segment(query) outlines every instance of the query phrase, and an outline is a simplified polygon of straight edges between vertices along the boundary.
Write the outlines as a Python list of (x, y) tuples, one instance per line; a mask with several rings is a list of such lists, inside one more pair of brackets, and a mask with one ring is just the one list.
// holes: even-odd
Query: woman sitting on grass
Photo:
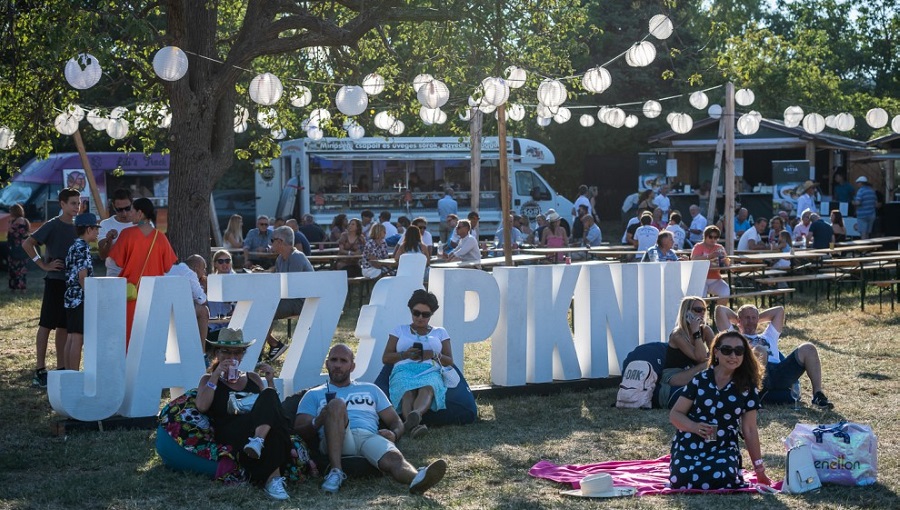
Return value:
[(699, 489), (703, 490), (734, 489), (745, 486), (742, 474), (742, 459), (737, 436), (742, 435), (759, 484), (772, 485), (766, 474), (761, 452), (757, 424), (757, 410), (760, 406), (760, 396), (758, 392), (762, 382), (762, 369), (757, 359), (752, 353), (746, 337), (735, 331), (724, 331), (713, 339), (712, 356), (707, 369), (692, 379), (670, 412), (670, 421), (678, 429), (671, 445), (670, 480), (672, 489)]
[[(257, 373), (240, 371), (238, 367), (247, 349), (256, 340), (244, 341), (241, 330), (226, 328), (219, 333), (217, 342), (207, 341), (215, 348), (213, 361), (209, 368), (209, 373), (201, 377), (195, 399), (197, 410), (209, 416), (215, 432), (215, 438), (218, 443), (230, 445), (237, 454), (237, 460), (247, 473), (251, 482), (257, 485), (263, 485), (268, 496), (279, 501), (289, 499), (280, 469), (291, 459), (292, 441), (290, 435), (292, 423), (284, 414), (279, 397), (270, 380), (267, 388)], [(258, 395), (251, 409), (235, 414), (234, 410), (229, 410), (229, 400), (236, 392), (245, 392)], [(272, 379), (272, 370), (266, 366), (261, 366), (268, 379)]]
[(453, 359), (449, 335), (443, 327), (430, 327), (429, 322), (432, 315), (439, 307), (436, 295), (420, 289), (415, 291), (407, 303), (412, 316), (412, 323), (397, 326), (390, 335), (382, 359), (384, 364), (394, 364), (390, 378), (389, 387), (390, 399), (404, 420), (405, 433), (409, 434), (411, 438), (416, 438), (427, 432), (427, 427), (420, 423), (422, 416), (430, 410), (437, 411), (445, 408), (445, 398), (447, 390), (441, 373), (430, 360), (441, 366), (453, 366)]
[(698, 374), (708, 367), (708, 345), (712, 342), (714, 335), (712, 330), (705, 322), (706, 304), (703, 299), (697, 296), (689, 296), (682, 299), (678, 314), (678, 322), (669, 336), (660, 384), (659, 403), (662, 408), (670, 408), (670, 397), (674, 391), (688, 384)]

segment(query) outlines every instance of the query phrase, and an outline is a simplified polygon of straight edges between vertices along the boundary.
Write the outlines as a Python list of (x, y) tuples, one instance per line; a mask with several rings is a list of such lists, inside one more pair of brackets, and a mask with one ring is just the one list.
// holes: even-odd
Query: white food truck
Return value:
[[(453, 188), (461, 219), (471, 210), (470, 139), (453, 137), (391, 138), (352, 138), (300, 139), (282, 142), (282, 156), (273, 160), (270, 168), (256, 174), (257, 213), (286, 218), (311, 213), (318, 224), (327, 227), (338, 213), (357, 218), (363, 210), (370, 209), (377, 217), (381, 211), (390, 211), (393, 223), (401, 216), (426, 218), (433, 233), (437, 234), (439, 227), (437, 203), (446, 187)], [(544, 144), (521, 138), (508, 138), (506, 147), (508, 160), (513, 210), (532, 220), (552, 207), (568, 222), (574, 205), (550, 187), (538, 171), (552, 171), (554, 156)], [(500, 221), (500, 183), (498, 138), (483, 138), (481, 150), (480, 199), (478, 210), (481, 219), (480, 236), (493, 238)]]

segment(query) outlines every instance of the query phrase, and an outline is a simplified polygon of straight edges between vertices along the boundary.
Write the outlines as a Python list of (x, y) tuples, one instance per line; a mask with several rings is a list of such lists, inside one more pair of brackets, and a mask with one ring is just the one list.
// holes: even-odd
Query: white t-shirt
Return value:
[(797, 208), (798, 214), (802, 214), (807, 208), (814, 213), (818, 210), (815, 208), (814, 197), (806, 193), (798, 197), (797, 204)]
[[(134, 227), (134, 224), (130, 222), (119, 222), (114, 215), (108, 218), (103, 220), (99, 223), (100, 227), (98, 235), (98, 239), (104, 239), (107, 232), (113, 229), (117, 231), (117, 235), (110, 244), (110, 249), (116, 243), (119, 237), (117, 236), (126, 228)], [(119, 275), (121, 270), (111, 258), (107, 257), (105, 261), (105, 265), (107, 269), (107, 277), (115, 277)]]
[(686, 235), (685, 230), (679, 225), (675, 225), (671, 224), (666, 226), (666, 230), (673, 233), (674, 242), (673, 249), (682, 249), (684, 246), (684, 242)]
[(638, 241), (638, 245), (637, 252), (644, 252), (655, 245), (660, 231), (657, 228), (650, 225), (644, 225), (638, 227), (634, 234), (634, 239)]
[(187, 264), (183, 263), (174, 264), (166, 274), (166, 276), (170, 276), (183, 277), (187, 278), (190, 283), (193, 301), (197, 304), (203, 304), (207, 302), (207, 297), (197, 275)]
[(382, 224), (385, 228), (386, 232), (386, 238), (398, 234), (398, 230), (397, 227), (390, 222), (388, 221), (384, 221), (386, 222), (382, 222)]
[(700, 231), (700, 233), (696, 234), (692, 232), (690, 233), (689, 238), (691, 242), (695, 243), (703, 241), (703, 230), (707, 227), (708, 223), (707, 219), (701, 214), (699, 214), (693, 218), (689, 228), (691, 231), (696, 230)]
[(768, 351), (768, 363), (779, 363), (781, 360), (781, 354), (778, 348), (778, 342), (780, 334), (770, 322), (761, 335), (745, 335), (749, 341), (752, 348), (764, 343), (768, 343), (767, 349)]
[(574, 204), (575, 209), (577, 214), (578, 207), (582, 205), (587, 207), (588, 214), (592, 214), (592, 208), (589, 199), (583, 195), (579, 195)]
[(653, 203), (658, 207), (663, 210), (664, 213), (669, 211), (671, 206), (671, 202), (669, 198), (665, 195), (659, 194), (654, 198)]
[(626, 225), (625, 231), (623, 234), (621, 241), (622, 244), (627, 244), (627, 232), (629, 227), (634, 224), (639, 222), (639, 219), (635, 217), (632, 217), (628, 222)]
[(743, 233), (739, 241), (737, 248), (739, 250), (751, 250), (749, 243), (751, 239), (757, 243), (762, 243), (760, 235), (755, 226), (749, 229)]
[[(405, 324), (397, 326), (390, 334), (398, 338), (396, 349), (399, 352), (405, 351), (411, 348), (415, 342), (421, 342), (423, 350), (430, 350), (436, 353), (440, 353), (442, 349), (442, 341), (450, 338), (449, 335), (445, 329), (441, 327), (433, 327), (426, 335), (418, 335), (413, 332), (409, 324)], [(418, 363), (418, 360), (405, 359), (397, 362), (396, 364), (414, 363)]]

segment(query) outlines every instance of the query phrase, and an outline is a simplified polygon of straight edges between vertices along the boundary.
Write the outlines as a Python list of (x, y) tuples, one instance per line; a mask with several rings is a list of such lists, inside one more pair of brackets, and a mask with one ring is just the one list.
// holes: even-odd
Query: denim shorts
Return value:
[(801, 365), (797, 357), (797, 352), (796, 350), (779, 363), (767, 363), (763, 384), (764, 390), (786, 390), (790, 389), (792, 385), (798, 381), (805, 371), (805, 367)]

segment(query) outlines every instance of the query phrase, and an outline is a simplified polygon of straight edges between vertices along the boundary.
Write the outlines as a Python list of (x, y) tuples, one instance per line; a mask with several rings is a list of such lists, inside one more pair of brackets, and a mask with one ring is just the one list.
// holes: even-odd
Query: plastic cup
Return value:
[(239, 369), (236, 361), (233, 361), (233, 364), (229, 364), (226, 373), (226, 380), (229, 382), (235, 382), (239, 379), (240, 375)]
[(706, 442), (715, 442), (717, 439), (717, 425), (713, 424), (708, 424), (708, 425), (711, 429), (711, 431), (707, 436), (705, 439)]
[(331, 401), (335, 398), (336, 398), (336, 392), (326, 392), (325, 396), (326, 402), (327, 403)]

